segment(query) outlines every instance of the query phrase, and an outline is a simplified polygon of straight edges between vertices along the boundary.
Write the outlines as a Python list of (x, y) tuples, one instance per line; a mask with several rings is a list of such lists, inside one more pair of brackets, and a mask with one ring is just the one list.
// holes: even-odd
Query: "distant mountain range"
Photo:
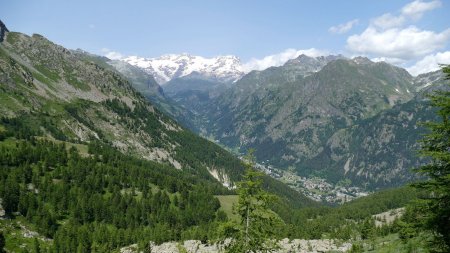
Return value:
[(161, 86), (173, 79), (190, 75), (194, 75), (211, 80), (222, 82), (234, 82), (244, 75), (239, 58), (235, 56), (220, 56), (212, 58), (206, 58), (199, 56), (194, 56), (187, 54), (181, 54), (179, 55), (173, 54), (165, 55), (156, 58), (144, 58), (135, 56), (131, 56), (123, 59), (123, 61), (143, 69), (148, 73), (154, 76), (155, 79)]
[(447, 87), (440, 71), (429, 73), (414, 77), (404, 69), (384, 62), (374, 62), (364, 57), (347, 58), (341, 55), (333, 56), (310, 57), (301, 55), (279, 67), (272, 67), (262, 71), (250, 71), (235, 82), (226, 84), (215, 79), (204, 78), (209, 74), (200, 75), (193, 73), (173, 78), (162, 86), (166, 96), (173, 100), (183, 110), (188, 111), (192, 117), (182, 118), (193, 130), (218, 142), (239, 154), (245, 153), (248, 148), (255, 148), (258, 161), (283, 169), (293, 168), (300, 176), (319, 176), (335, 183), (346, 178), (352, 180), (353, 184), (370, 188), (387, 187), (403, 184), (415, 178), (409, 169), (420, 164), (420, 159), (416, 156), (417, 142), (424, 130), (417, 126), (418, 122), (433, 119), (434, 115), (429, 107), (423, 94), (432, 89)]

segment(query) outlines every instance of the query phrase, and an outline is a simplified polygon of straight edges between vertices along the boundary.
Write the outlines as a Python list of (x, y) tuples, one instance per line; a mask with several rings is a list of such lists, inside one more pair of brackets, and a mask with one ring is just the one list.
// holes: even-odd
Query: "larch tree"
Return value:
[[(450, 90), (443, 90), (435, 92), (429, 96), (432, 106), (436, 107), (440, 120), (435, 122), (428, 122), (424, 124), (431, 130), (422, 140), (421, 155), (430, 158), (429, 163), (417, 169), (418, 172), (426, 176), (428, 180), (414, 184), (415, 187), (423, 189), (427, 192), (426, 196), (422, 201), (422, 206), (416, 210), (420, 210), (422, 219), (418, 223), (427, 230), (433, 233), (433, 240), (430, 244), (430, 250), (434, 252), (450, 252)], [(443, 69), (447, 79), (450, 79), (450, 66), (445, 66)]]
[(226, 248), (226, 252), (271, 252), (278, 248), (275, 232), (282, 223), (282, 220), (269, 207), (270, 203), (274, 200), (274, 196), (263, 190), (263, 174), (254, 169), (254, 163), (251, 151), (244, 162), (246, 170), (242, 181), (238, 183), (237, 191), (239, 198), (238, 203), (234, 211), (240, 218), (240, 222), (234, 226), (234, 233), (231, 233), (232, 241)]

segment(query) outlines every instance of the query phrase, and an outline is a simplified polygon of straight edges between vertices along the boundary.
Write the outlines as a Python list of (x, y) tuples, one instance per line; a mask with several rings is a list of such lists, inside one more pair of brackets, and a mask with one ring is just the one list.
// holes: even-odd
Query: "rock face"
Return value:
[(307, 76), (319, 71), (330, 62), (335, 60), (342, 59), (347, 59), (341, 55), (334, 55), (314, 57), (310, 57), (303, 54), (296, 58), (288, 61), (284, 64), (285, 68), (295, 72), (300, 75)]
[[(341, 243), (337, 243), (336, 241), (328, 239), (318, 240), (306, 240), (296, 239), (292, 240), (284, 239), (279, 242), (280, 249), (273, 252), (276, 253), (292, 253), (290, 252), (304, 253), (335, 252), (346, 252), (350, 250), (353, 244), (347, 242)], [(150, 252), (155, 253), (219, 253), (224, 252), (223, 247), (216, 244), (203, 244), (197, 240), (190, 240), (183, 243), (171, 242), (164, 243), (160, 245), (150, 244)], [(137, 245), (131, 245), (120, 250), (121, 253), (137, 253)]]
[(3, 42), (4, 38), (6, 32), (10, 32), (9, 31), (4, 23), (0, 20), (0, 42)]

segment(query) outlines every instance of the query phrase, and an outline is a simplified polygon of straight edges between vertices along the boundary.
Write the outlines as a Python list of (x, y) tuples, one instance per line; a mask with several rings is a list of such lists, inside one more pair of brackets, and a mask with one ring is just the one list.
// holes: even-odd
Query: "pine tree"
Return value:
[(35, 237), (33, 241), (33, 245), (34, 253), (40, 253), (41, 251), (40, 245), (38, 239)]
[(5, 248), (4, 250), (6, 243), (5, 238), (2, 231), (1, 233), (0, 231), (0, 253), (1, 253), (5, 252)]
[(3, 205), (4, 211), (5, 209), (6, 214), (10, 215), (14, 212), (16, 212), (18, 207), (20, 194), (20, 187), (16, 177), (11, 173), (6, 180), (4, 187)]
[[(415, 184), (415, 186), (428, 192), (427, 197), (423, 200), (424, 208), (421, 209), (424, 221), (418, 221), (427, 229), (433, 232), (434, 236), (434, 240), (430, 245), (432, 250), (438, 252), (450, 252), (450, 91), (438, 91), (429, 96), (432, 106), (439, 108), (437, 112), (441, 119), (439, 122), (429, 122), (425, 125), (430, 129), (430, 133), (425, 136), (422, 141), (421, 155), (427, 157), (431, 158), (431, 162), (417, 169), (418, 172), (423, 174), (428, 177), (428, 180)], [(450, 66), (447, 66), (442, 69), (446, 74), (448, 79), (450, 79)]]
[(269, 194), (262, 189), (262, 180), (263, 174), (255, 170), (251, 151), (244, 164), (246, 168), (245, 174), (242, 181), (238, 183), (238, 193), (239, 197), (238, 204), (235, 211), (240, 217), (240, 224), (234, 225), (234, 230), (230, 234), (233, 239), (227, 247), (227, 252), (271, 252), (278, 247), (275, 240), (275, 234), (276, 228), (283, 222), (275, 213), (269, 209), (269, 204), (274, 200), (274, 196)]

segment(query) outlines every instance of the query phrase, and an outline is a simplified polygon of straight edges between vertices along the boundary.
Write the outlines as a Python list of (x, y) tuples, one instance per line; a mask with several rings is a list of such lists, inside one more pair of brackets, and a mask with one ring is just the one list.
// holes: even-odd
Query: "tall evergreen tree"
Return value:
[[(428, 192), (427, 196), (423, 201), (424, 207), (420, 209), (424, 220), (419, 222), (427, 229), (433, 232), (434, 236), (434, 240), (430, 245), (432, 251), (437, 252), (450, 252), (450, 91), (438, 91), (429, 96), (433, 106), (439, 108), (437, 112), (441, 119), (439, 122), (429, 122), (425, 125), (430, 129), (430, 133), (423, 138), (422, 143), (421, 155), (431, 158), (431, 162), (417, 169), (418, 172), (426, 175), (429, 179), (425, 181), (415, 184), (416, 187), (424, 189)], [(442, 69), (450, 80), (450, 66), (447, 66)]]
[(33, 241), (33, 245), (34, 253), (40, 253), (41, 251), (40, 245), (38, 239), (35, 237)]
[(16, 177), (11, 173), (6, 180), (4, 187), (4, 191), (3, 202), (2, 204), (6, 213), (6, 214), (10, 215), (12, 213), (17, 211), (19, 201), (20, 193), (19, 191), (20, 187)]
[(4, 250), (6, 244), (4, 234), (3, 236), (3, 232), (0, 232), (0, 253), (1, 253), (5, 252), (5, 248)]
[(238, 204), (235, 211), (240, 217), (240, 223), (235, 226), (234, 234), (230, 235), (234, 238), (227, 247), (227, 252), (270, 252), (278, 247), (275, 238), (275, 234), (276, 228), (283, 222), (275, 213), (269, 209), (269, 204), (274, 200), (274, 196), (269, 194), (262, 189), (262, 181), (263, 174), (254, 169), (254, 159), (251, 151), (244, 163), (246, 170), (242, 181), (238, 183), (238, 193), (239, 197)]

